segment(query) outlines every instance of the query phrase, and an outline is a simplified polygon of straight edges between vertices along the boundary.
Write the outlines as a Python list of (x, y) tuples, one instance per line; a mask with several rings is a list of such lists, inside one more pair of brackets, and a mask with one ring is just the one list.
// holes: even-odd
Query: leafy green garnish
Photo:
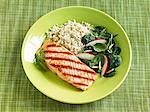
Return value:
[(97, 67), (100, 61), (102, 66), (104, 63), (104, 55), (102, 54), (97, 54), (90, 62), (90, 67), (97, 65)]
[[(88, 46), (86, 46), (82, 49), (85, 50), (81, 52), (84, 52), (86, 50), (92, 50), (92, 54), (96, 56), (91, 60), (80, 60), (82, 61), (87, 64), (87, 65), (93, 69), (98, 73), (101, 73), (101, 69), (100, 68), (102, 68), (103, 67), (105, 62), (104, 56), (105, 54), (108, 58), (109, 65), (108, 66), (108, 71), (112, 70), (110, 69), (114, 70), (110, 72), (105, 72), (107, 73), (103, 76), (106, 77), (110, 77), (115, 75), (115, 68), (119, 66), (120, 65), (122, 61), (120, 56), (119, 55), (121, 52), (121, 48), (116, 45), (115, 38), (118, 34), (114, 35), (108, 32), (107, 31), (105, 27), (99, 26), (95, 26), (94, 29), (91, 30), (91, 33), (82, 37), (82, 42), (84, 45), (87, 44), (92, 41), (97, 40), (100, 38), (101, 39), (105, 39), (106, 41), (106, 43), (98, 43), (94, 45)], [(99, 65), (101, 65), (101, 67), (100, 67)], [(99, 66), (99, 68), (97, 67)], [(100, 61), (100, 64), (99, 63)]]
[(93, 48), (96, 52), (98, 52), (105, 51), (107, 48), (106, 44), (102, 43), (98, 43), (94, 45)]
[(93, 32), (100, 33), (102, 32), (100, 31), (104, 31), (102, 30), (106, 28), (105, 27), (99, 26), (95, 26), (93, 30)]
[(38, 51), (35, 55), (35, 59), (34, 64), (39, 68), (45, 71), (48, 71), (48, 68), (45, 62), (45, 54), (44, 49), (40, 49), (39, 52)]
[(100, 26), (96, 26), (96, 28), (95, 26), (93, 31), (92, 29), (93, 34), (96, 35), (97, 38), (102, 38), (108, 40), (109, 39), (111, 34), (107, 32), (105, 27)]
[(109, 69), (115, 68), (119, 66), (121, 64), (122, 60), (120, 56), (121, 55), (117, 55), (111, 54), (109, 56)]
[(87, 34), (89, 35), (84, 35), (81, 40), (81, 41), (84, 45), (92, 41), (93, 40), (95, 40), (95, 36), (91, 34)]
[(115, 46), (112, 48), (113, 54), (118, 55), (121, 53), (121, 48), (117, 46)]

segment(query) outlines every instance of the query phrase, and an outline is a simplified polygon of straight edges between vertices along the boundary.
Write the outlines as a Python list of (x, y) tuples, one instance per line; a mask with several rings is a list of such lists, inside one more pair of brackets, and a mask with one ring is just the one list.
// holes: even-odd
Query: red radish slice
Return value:
[(92, 52), (92, 50), (86, 50), (83, 52)]
[(93, 54), (93, 52), (87, 52), (85, 53)]
[(91, 50), (85, 50), (84, 53), (94, 54), (93, 53), (93, 51)]
[(101, 76), (102, 75), (103, 77), (105, 73), (106, 73), (108, 69), (108, 57), (106, 56), (104, 56), (105, 60), (105, 62), (102, 68)]
[(85, 59), (90, 60), (94, 58), (95, 56), (93, 54), (87, 53), (79, 53), (81, 54), (77, 54), (76, 56), (82, 59)]
[(97, 38), (94, 40), (106, 40), (102, 38), (101, 38)]
[(104, 39), (100, 39), (92, 41), (85, 45), (86, 46), (92, 46), (98, 43), (104, 43), (108, 42)]

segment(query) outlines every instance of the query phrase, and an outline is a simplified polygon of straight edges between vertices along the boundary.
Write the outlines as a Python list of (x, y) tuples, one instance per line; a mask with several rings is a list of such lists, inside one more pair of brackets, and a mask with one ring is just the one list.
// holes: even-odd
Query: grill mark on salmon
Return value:
[[(73, 62), (68, 63), (67, 61), (63, 61), (59, 62), (56, 60), (52, 60), (54, 61), (50, 61), (49, 64), (62, 65), (70, 66), (76, 68), (84, 68), (86, 70), (92, 70), (84, 67), (86, 65), (77, 64)], [(94, 77), (97, 75), (90, 75), (89, 73), (85, 73), (81, 71), (74, 70), (74, 74), (79, 75), (80, 73), (81, 76), (94, 79)], [(71, 70), (73, 69), (69, 69), (69, 71), (65, 68), (61, 68), (61, 71), (65, 73), (67, 73)]]
[(62, 47), (60, 45), (52, 44), (46, 46), (48, 47), (46, 48), (51, 47)]
[(72, 62), (68, 63), (68, 61), (62, 60), (61, 61), (61, 62), (56, 61), (58, 60), (52, 60), (54, 61), (50, 61), (50, 64), (60, 65), (64, 65), (73, 67), (78, 68), (83, 68), (86, 70), (92, 71), (91, 70), (90, 68), (85, 68), (84, 66), (86, 65), (84, 64), (79, 64)]
[(82, 69), (81, 68), (77, 68), (70, 66), (63, 65), (59, 65), (51, 64), (53, 66), (58, 68), (59, 67), (63, 68), (76, 70), (85, 72), (90, 73), (96, 75), (94, 71)]
[(95, 75), (93, 75), (93, 74), (81, 71), (71, 69), (61, 68), (61, 72), (66, 73), (68, 73), (73, 74), (71, 73), (78, 75), (89, 78), (93, 78), (94, 80)]
[(59, 57), (45, 57), (45, 59), (49, 60), (47, 59), (56, 60), (61, 60), (59, 61), (63, 60), (71, 62), (74, 62), (80, 64), (84, 64), (81, 62), (70, 59), (67, 59)]
[[(68, 76), (72, 76), (78, 78), (83, 78), (87, 80), (91, 80), (94, 81), (94, 79), (92, 78), (87, 77), (83, 76), (85, 77), (77, 75), (70, 73), (66, 73), (62, 71), (63, 67), (61, 69), (61, 66), (56, 66), (51, 64), (52, 66), (58, 68), (58, 70), (64, 74), (66, 76), (67, 75)], [(65, 68), (65, 67), (64, 66), (64, 68)]]
[[(51, 47), (49, 47), (47, 48), (46, 46), (45, 50), (49, 50), (56, 51), (65, 51), (64, 48), (55, 46)], [(67, 51), (66, 50), (66, 52), (67, 52)]]
[(72, 83), (74, 84), (84, 86), (89, 86), (87, 84), (79, 83)]
[(64, 73), (64, 76), (70, 76), (75, 77), (79, 79), (82, 78), (87, 80), (96, 81), (93, 79), (80, 76), (77, 76), (73, 74), (70, 74)]
[[(74, 55), (70, 55), (61, 53), (59, 53), (59, 55), (55, 53), (45, 53), (45, 57), (49, 57), (60, 58), (60, 57), (64, 59), (68, 59), (76, 61), (78, 61)], [(65, 61), (66, 60), (61, 60), (61, 61)], [(56, 60), (56, 61), (61, 62), (57, 60)], [(67, 63), (69, 62), (67, 61), (66, 61)], [(81, 62), (81, 61), (80, 60), (80, 62)]]
[(54, 51), (46, 50), (45, 53), (60, 53), (65, 54), (74, 55), (72, 53), (68, 52), (58, 51)]

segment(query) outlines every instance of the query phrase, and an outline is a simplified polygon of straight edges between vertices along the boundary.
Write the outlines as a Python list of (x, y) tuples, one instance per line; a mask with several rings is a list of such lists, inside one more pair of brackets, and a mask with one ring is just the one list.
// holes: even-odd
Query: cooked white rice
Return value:
[(58, 42), (56, 43), (65, 47), (76, 54), (82, 49), (83, 45), (81, 41), (81, 38), (85, 35), (89, 33), (90, 33), (90, 31), (92, 27), (91, 25), (85, 22), (79, 23), (74, 20), (73, 21), (69, 21), (60, 26), (56, 25), (53, 26), (48, 33), (48, 38), (52, 39), (52, 41)]

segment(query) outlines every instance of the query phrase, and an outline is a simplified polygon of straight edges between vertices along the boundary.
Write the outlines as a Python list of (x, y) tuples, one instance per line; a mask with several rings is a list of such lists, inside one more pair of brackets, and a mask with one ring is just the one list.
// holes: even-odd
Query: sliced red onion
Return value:
[(88, 53), (93, 51), (91, 50), (86, 50), (83, 52), (87, 52)]
[(106, 73), (108, 69), (108, 57), (106, 56), (104, 56), (105, 60), (105, 62), (102, 68), (101, 76), (102, 75), (103, 77), (105, 73)]
[(93, 53), (93, 51), (91, 50), (85, 50), (84, 53), (94, 54)]

